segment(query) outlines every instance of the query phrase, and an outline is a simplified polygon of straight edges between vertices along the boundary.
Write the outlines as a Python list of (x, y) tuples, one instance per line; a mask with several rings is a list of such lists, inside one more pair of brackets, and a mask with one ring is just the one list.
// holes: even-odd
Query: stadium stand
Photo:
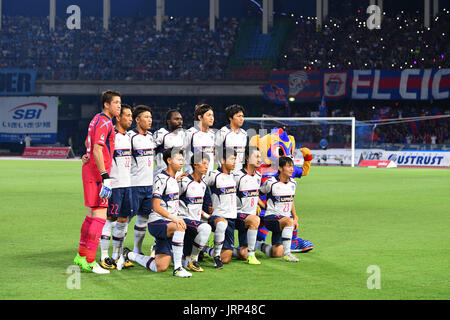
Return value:
[(159, 33), (155, 28), (154, 19), (142, 17), (126, 18), (112, 17), (110, 32), (103, 31), (101, 18), (93, 17), (83, 20), (83, 29), (74, 31), (65, 28), (65, 21), (57, 17), (55, 32), (48, 32), (48, 19), (39, 17), (5, 16), (4, 21), (5, 27), (0, 34), (1, 49), (0, 68), (26, 68), (38, 70), (38, 79), (43, 80), (185, 80), (224, 79), (227, 60), (234, 45), (234, 41), (239, 28), (239, 23), (236, 19), (225, 17), (217, 20), (216, 32), (209, 32), (207, 19), (184, 17), (171, 18), (166, 21), (163, 32)]
[(295, 31), (287, 42), (277, 66), (277, 70), (288, 70), (307, 69), (311, 70), (330, 69), (391, 69), (420, 68), (437, 68), (449, 65), (448, 53), (450, 48), (449, 36), (450, 24), (450, 15), (448, 11), (443, 10), (434, 19), (432, 28), (426, 29), (423, 25), (423, 16), (419, 13), (401, 13), (392, 17), (384, 16), (382, 20), (383, 30), (376, 29), (369, 31), (366, 26), (366, 16), (365, 11), (350, 15), (331, 17), (324, 22), (322, 32), (316, 32), (315, 17), (294, 17)]

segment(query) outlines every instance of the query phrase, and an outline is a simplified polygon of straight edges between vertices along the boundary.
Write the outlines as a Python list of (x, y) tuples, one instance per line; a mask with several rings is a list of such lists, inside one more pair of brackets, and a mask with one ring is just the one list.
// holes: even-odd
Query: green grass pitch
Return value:
[[(206, 272), (196, 273), (189, 279), (174, 278), (171, 271), (157, 274), (138, 266), (120, 271), (114, 270), (108, 275), (81, 273), (80, 281), (81, 289), (70, 289), (71, 272), (67, 274), (77, 250), (81, 224), (85, 215), (81, 177), (81, 162), (0, 160), (0, 238), (1, 246), (0, 299), (208, 299), (215, 300), (256, 299), (260, 300), (285, 299), (292, 300), (315, 299), (450, 299), (449, 265), (450, 251), (450, 170), (422, 169), (379, 169), (336, 167), (313, 167), (309, 175), (299, 180), (295, 203), (300, 217), (300, 234), (315, 244), (315, 250), (305, 254), (296, 254), (300, 259), (300, 263), (287, 263), (256, 253), (263, 265), (251, 266), (235, 259), (222, 270), (214, 270), (212, 260), (207, 260), (202, 264)], [(368, 289), (368, 280), (373, 274), (367, 272), (369, 266), (378, 266), (381, 289)], [(130, 226), (126, 244), (132, 247), (134, 219)], [(148, 251), (152, 238), (147, 234), (143, 248)]]

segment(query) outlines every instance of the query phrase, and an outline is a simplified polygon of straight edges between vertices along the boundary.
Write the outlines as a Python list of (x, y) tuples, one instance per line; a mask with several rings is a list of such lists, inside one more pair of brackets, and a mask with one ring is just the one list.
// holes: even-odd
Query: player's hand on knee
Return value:
[(102, 174), (102, 186), (99, 194), (100, 198), (104, 198), (108, 199), (111, 197), (112, 191), (111, 184), (111, 180), (107, 172), (103, 173)]

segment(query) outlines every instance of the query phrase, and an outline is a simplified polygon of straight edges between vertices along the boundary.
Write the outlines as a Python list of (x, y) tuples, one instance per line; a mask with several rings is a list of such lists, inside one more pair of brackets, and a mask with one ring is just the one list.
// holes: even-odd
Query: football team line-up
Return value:
[[(235, 257), (252, 265), (262, 264), (255, 256), (256, 249), (270, 256), (288, 262), (300, 261), (292, 252), (309, 252), (313, 247), (310, 241), (298, 238), (298, 220), (294, 203), (296, 188), (295, 179), (308, 174), (312, 157), (308, 148), (300, 149), (304, 158), (303, 167), (294, 166), (293, 159), (282, 148), (278, 148), (277, 163), (262, 163), (262, 157), (258, 142), (259, 136), (248, 140), (247, 132), (241, 128), (244, 122), (244, 108), (239, 105), (231, 105), (224, 110), (230, 124), (216, 131), (211, 129), (214, 122), (214, 113), (212, 107), (206, 104), (196, 105), (194, 113), (195, 125), (187, 130), (183, 130), (183, 118), (177, 110), (168, 110), (166, 117), (166, 126), (151, 134), (152, 112), (148, 106), (140, 105), (133, 108), (121, 102), (120, 92), (106, 91), (102, 93), (102, 111), (91, 120), (85, 142), (87, 152), (82, 158), (82, 175), (84, 198), (87, 214), (82, 224), (78, 252), (73, 262), (83, 270), (105, 275), (112, 269), (120, 269), (134, 266), (133, 261), (154, 272), (165, 272), (173, 261), (173, 275), (177, 277), (191, 277), (193, 272), (205, 271), (200, 264), (205, 256), (210, 256), (214, 262), (214, 268), (221, 269)], [(136, 215), (134, 230), (134, 249), (123, 248), (129, 222)], [(147, 229), (155, 239), (150, 256), (143, 255), (142, 245)], [(101, 258), (98, 264), (95, 259), (99, 243), (101, 248)], [(235, 248), (234, 231), (238, 230), (239, 247)], [(268, 231), (272, 231), (271, 246), (265, 242)], [(113, 248), (111, 258), (108, 251), (112, 237)], [(129, 130), (133, 121), (137, 124), (135, 129)], [(218, 169), (214, 170), (214, 163), (218, 164)], [(213, 240), (208, 243), (212, 231)]]

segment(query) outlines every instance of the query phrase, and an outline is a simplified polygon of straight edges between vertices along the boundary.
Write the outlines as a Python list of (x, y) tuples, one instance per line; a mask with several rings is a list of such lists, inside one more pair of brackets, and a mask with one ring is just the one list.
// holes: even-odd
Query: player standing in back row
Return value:
[(115, 143), (115, 133), (111, 119), (120, 114), (121, 108), (121, 97), (120, 93), (113, 91), (107, 91), (102, 93), (102, 112), (96, 115), (89, 124), (88, 135), (85, 143), (88, 162), (82, 165), (82, 175), (85, 204), (87, 208), (87, 214), (81, 228), (81, 232), (78, 253), (73, 262), (78, 265), (84, 270), (96, 273), (109, 273), (109, 271), (102, 268), (95, 260), (96, 252), (99, 244), (101, 233), (107, 217), (108, 199), (111, 195), (111, 180), (109, 176), (111, 168), (112, 161)]
[[(194, 118), (194, 126), (186, 130), (186, 134), (184, 143), (185, 153), (185, 173), (189, 174), (193, 174), (193, 169), (190, 163), (190, 159), (195, 152), (203, 152), (207, 154), (210, 160), (208, 171), (209, 172), (214, 169), (215, 150), (215, 133), (211, 128), (214, 123), (214, 112), (211, 106), (206, 104), (195, 105)], [(210, 190), (207, 188), (204, 199), (203, 208), (204, 212), (210, 214), (212, 211), (211, 205), (212, 205)]]
[[(163, 152), (170, 148), (178, 148), (182, 149), (184, 144), (185, 132), (183, 128), (183, 120), (182, 116), (179, 111), (175, 109), (172, 109), (167, 112), (166, 117), (166, 127), (158, 130), (153, 134), (156, 147), (155, 153), (156, 167), (154, 172), (154, 176), (158, 175), (158, 174), (167, 169), (167, 165), (163, 162)], [(181, 171), (177, 173), (177, 177), (178, 175), (183, 171)]]
[(139, 105), (134, 108), (133, 115), (133, 119), (136, 123), (136, 128), (128, 132), (131, 138), (132, 153), (131, 170), (131, 181), (133, 201), (133, 213), (137, 215), (134, 230), (134, 247), (133, 251), (137, 253), (142, 253), (142, 245), (147, 229), (148, 219), (152, 209), (153, 180), (154, 162), (154, 153), (155, 145), (153, 135), (149, 132), (152, 122), (152, 113), (150, 107), (143, 105)]
[[(234, 171), (237, 172), (241, 170), (243, 166), (244, 160), (244, 152), (247, 145), (247, 132), (241, 128), (244, 122), (244, 115), (245, 111), (243, 107), (237, 104), (228, 106), (225, 110), (225, 114), (229, 123), (228, 125), (223, 127), (216, 132), (215, 141), (216, 151), (225, 148), (230, 148), (235, 150), (237, 154), (236, 163)], [(218, 160), (220, 167), (220, 159), (216, 159)]]
[[(128, 220), (132, 215), (132, 210), (131, 177), (130, 173), (131, 163), (131, 145), (130, 136), (126, 133), (132, 123), (132, 108), (128, 105), (122, 104), (120, 115), (116, 119), (115, 131), (116, 135), (115, 146), (111, 171), (112, 191), (107, 214), (107, 220), (103, 228), (100, 245), (101, 249), (101, 258), (100, 265), (106, 269), (113, 269), (116, 267), (120, 270), (123, 265), (117, 263), (122, 252), (122, 248), (128, 226)], [(113, 252), (111, 260), (108, 252), (110, 243), (111, 235), (113, 244)], [(126, 266), (133, 266), (129, 261)]]

